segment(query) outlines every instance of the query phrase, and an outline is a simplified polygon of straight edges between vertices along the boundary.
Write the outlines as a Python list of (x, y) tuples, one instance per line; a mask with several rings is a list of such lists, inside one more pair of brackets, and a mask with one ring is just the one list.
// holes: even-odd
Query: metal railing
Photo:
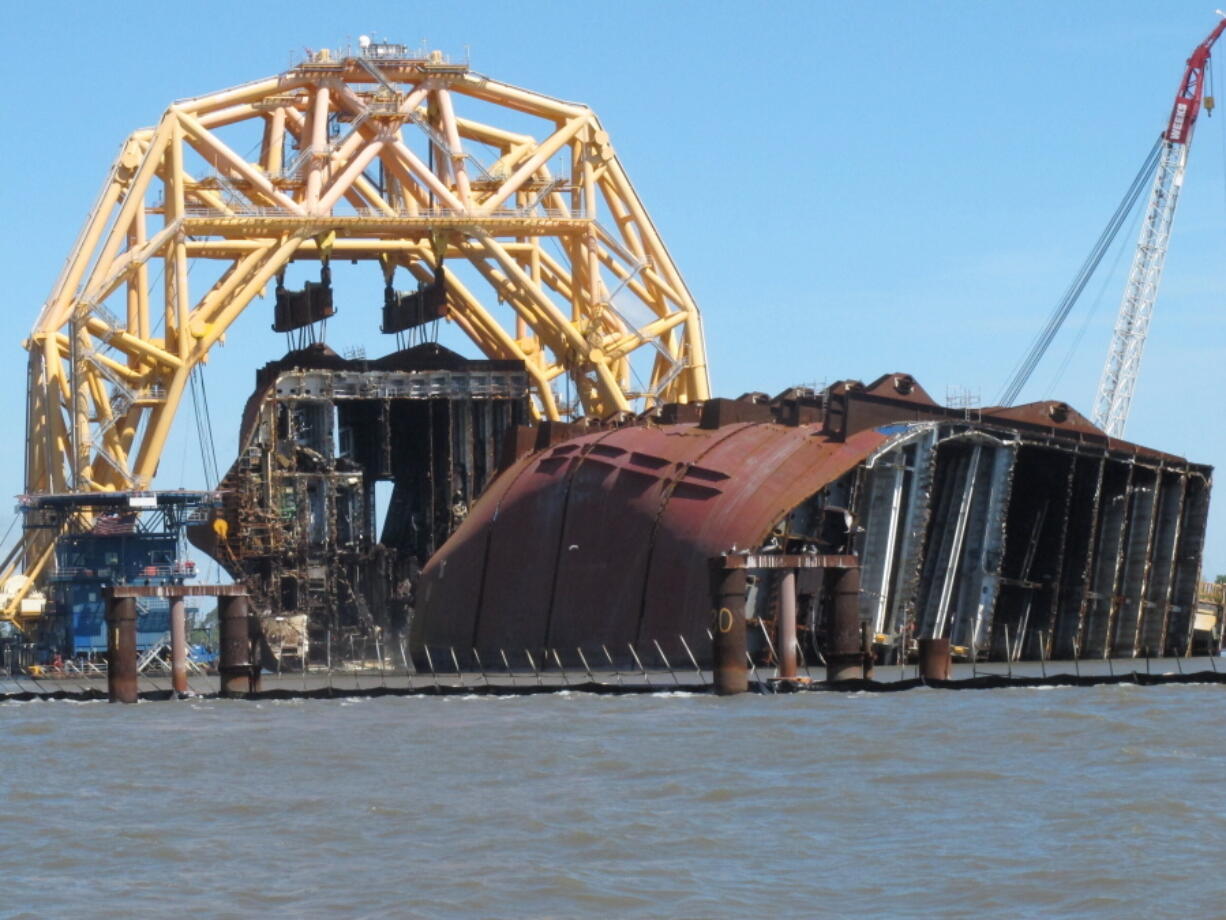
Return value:
[(280, 208), (245, 205), (237, 205), (226, 210), (196, 206), (187, 208), (185, 214), (186, 219), (288, 218), (325, 221), (342, 220), (350, 218), (393, 220), (462, 220), (479, 221), (511, 219), (588, 220), (585, 210), (566, 210), (539, 206), (520, 208), (501, 208), (484, 215), (477, 215), (460, 210), (445, 208), (420, 209), (415, 212), (405, 209), (394, 209), (391, 214), (379, 208), (355, 208), (352, 213), (305, 215), (295, 214)]
[(393, 42), (372, 40), (365, 44), (347, 43), (334, 48), (308, 49), (301, 52), (290, 52), (290, 67), (318, 65), (336, 66), (348, 59), (378, 62), (395, 62), (404, 61), (453, 68), (470, 68), (470, 58), (467, 48), (462, 59), (453, 60), (450, 55), (424, 47), (410, 49), (407, 45)]
[(189, 560), (172, 564), (137, 566), (122, 568), (114, 566), (100, 567), (95, 569), (82, 566), (59, 566), (52, 580), (62, 581), (80, 578), (95, 578), (106, 580), (116, 577), (128, 578), (177, 577), (196, 577), (196, 563)]

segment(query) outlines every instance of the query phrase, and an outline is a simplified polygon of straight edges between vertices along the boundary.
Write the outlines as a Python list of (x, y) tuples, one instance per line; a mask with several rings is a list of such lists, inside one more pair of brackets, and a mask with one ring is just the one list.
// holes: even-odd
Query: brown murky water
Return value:
[(1223, 702), (1222, 686), (1116, 687), (717, 699), (682, 695), (618, 698), (567, 695), (509, 699), (419, 698), (350, 701), (145, 703), (134, 707), (45, 702), (0, 704), (4, 744), (0, 833), (5, 878), (0, 915), (122, 917), (789, 917), (1226, 917)]

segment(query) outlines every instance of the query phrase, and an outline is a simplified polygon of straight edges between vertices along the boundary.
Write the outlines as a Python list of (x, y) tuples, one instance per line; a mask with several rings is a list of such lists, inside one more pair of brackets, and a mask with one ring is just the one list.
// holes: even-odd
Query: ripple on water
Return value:
[(0, 846), (19, 871), (6, 876), (7, 915), (124, 917), (164, 912), (171, 878), (175, 910), (200, 916), (742, 917), (750, 914), (916, 916), (1212, 916), (1226, 889), (1213, 868), (1226, 841), (1226, 819), (1213, 804), (1224, 759), (1217, 722), (1222, 687), (1183, 686), (960, 693), (805, 695), (724, 700), (665, 691), (646, 697), (397, 698), (106, 707), (79, 703), (2, 703), (0, 726), (10, 746), (0, 778)]

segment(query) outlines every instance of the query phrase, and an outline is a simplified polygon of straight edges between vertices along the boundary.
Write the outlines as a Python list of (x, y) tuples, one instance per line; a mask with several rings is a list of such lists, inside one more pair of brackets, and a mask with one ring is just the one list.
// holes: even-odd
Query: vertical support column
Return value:
[(832, 609), (828, 627), (827, 680), (831, 682), (863, 679), (865, 675), (863, 641), (859, 614), (860, 570), (858, 567), (828, 571), (826, 578), (832, 600)]
[(873, 645), (873, 635), (869, 622), (861, 622), (862, 639), (861, 644), (863, 662), (864, 680), (874, 680), (874, 666), (875, 657)]
[[(186, 236), (180, 231), (166, 249), (164, 273), (165, 305), (165, 329), (167, 337), (167, 347), (171, 348), (171, 330), (174, 329), (173, 350), (181, 359), (186, 359), (193, 344), (188, 325), (190, 311)], [(165, 180), (165, 221), (168, 225), (185, 216), (186, 209), (185, 181), (183, 171), (183, 152), (184, 136), (182, 124), (176, 119), (172, 124), (172, 135), (168, 150)]]
[(186, 694), (188, 690), (186, 660), (186, 626), (185, 601), (183, 597), (171, 597), (169, 601), (170, 611), (172, 673), (172, 689), (177, 694)]
[(779, 677), (786, 680), (794, 680), (797, 675), (797, 611), (796, 578), (795, 570), (788, 570), (781, 575), (779, 590), (779, 612), (776, 637)]
[(714, 618), (712, 629), (713, 643), (713, 684), (716, 695), (732, 695), (747, 692), (748, 685), (745, 608), (747, 592), (747, 577), (744, 569), (724, 570), (722, 559), (716, 558), (712, 570)]
[(315, 91), (309, 123), (310, 143), (310, 154), (304, 165), (306, 172), (304, 202), (308, 213), (315, 213), (318, 209), (319, 200), (323, 182), (323, 171), (327, 164), (328, 154), (328, 119), (330, 92), (327, 87), (321, 86)]
[(920, 638), (918, 642), (919, 668), (920, 676), (926, 680), (949, 680), (951, 675), (951, 646), (949, 638)]
[(265, 127), (261, 149), (261, 165), (268, 176), (279, 176), (283, 168), (283, 148), (285, 133), (286, 109), (279, 106), (273, 112), (271, 118), (266, 116)]
[(91, 457), (91, 434), (89, 426), (88, 375), (84, 370), (85, 359), (91, 348), (85, 325), (87, 318), (87, 308), (79, 305), (73, 307), (72, 320), (70, 326), (70, 380), (72, 396), (72, 408), (71, 443), (73, 452), (72, 481), (74, 490), (80, 488), (82, 477), (90, 476), (87, 470)]
[(224, 697), (244, 697), (259, 690), (258, 662), (253, 661), (251, 636), (252, 626), (247, 596), (218, 597), (219, 632), (220, 636), (220, 694)]
[(136, 636), (136, 624), (137, 614), (135, 597), (116, 598), (108, 595), (106, 616), (108, 643), (108, 663), (107, 676), (108, 696), (109, 702), (132, 703), (138, 702), (138, 682)]
[(451, 169), (451, 173), (455, 180), (457, 196), (466, 210), (471, 206), (472, 200), (464, 153), (449, 91), (440, 87), (434, 94), (437, 100), (449, 149), (447, 152)]

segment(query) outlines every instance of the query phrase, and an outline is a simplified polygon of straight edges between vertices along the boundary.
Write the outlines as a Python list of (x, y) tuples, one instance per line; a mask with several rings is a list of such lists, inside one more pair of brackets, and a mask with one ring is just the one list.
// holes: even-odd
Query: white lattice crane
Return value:
[(1212, 111), (1213, 97), (1204, 97), (1204, 83), (1212, 46), (1226, 28), (1225, 17), (1190, 56), (1161, 143), (1156, 171), (1136, 251), (1120, 307), (1110, 347), (1098, 387), (1094, 413), (1094, 422), (1111, 437), (1122, 437), (1129, 413), (1149, 326), (1156, 300), (1175, 211), (1184, 176), (1195, 122), (1203, 102), (1206, 110)]

